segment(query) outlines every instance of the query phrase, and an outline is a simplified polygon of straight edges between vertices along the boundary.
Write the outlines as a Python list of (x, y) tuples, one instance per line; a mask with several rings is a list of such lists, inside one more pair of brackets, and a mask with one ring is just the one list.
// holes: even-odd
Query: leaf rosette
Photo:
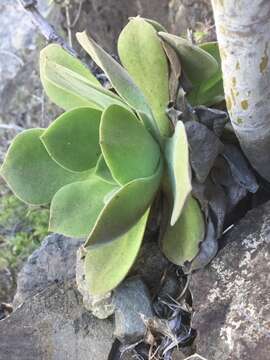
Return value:
[[(122, 66), (85, 33), (77, 34), (77, 40), (106, 75), (112, 85), (113, 91), (104, 88), (83, 64), (56, 44), (49, 45), (40, 52), (40, 77), (46, 93), (54, 103), (66, 111), (51, 123), (47, 129), (32, 129), (24, 131), (15, 138), (10, 146), (1, 169), (1, 174), (12, 190), (21, 200), (31, 205), (50, 205), (50, 230), (70, 236), (85, 238), (85, 273), (89, 291), (94, 295), (103, 294), (115, 288), (128, 273), (138, 254), (143, 238), (152, 205), (158, 193), (167, 198), (167, 209), (161, 239), (161, 247), (168, 258), (178, 266), (195, 258), (205, 234), (205, 220), (200, 204), (192, 195), (192, 172), (190, 164), (190, 150), (184, 121), (175, 121), (168, 115), (167, 108), (172, 97), (170, 92), (173, 86), (175, 93), (182, 71), (193, 86), (187, 96), (193, 106), (223, 100), (222, 80), (217, 45), (213, 43), (198, 47), (181, 38), (168, 34), (162, 26), (153, 21), (137, 17), (132, 18), (119, 36), (118, 51)], [(174, 86), (170, 84), (175, 73)]]

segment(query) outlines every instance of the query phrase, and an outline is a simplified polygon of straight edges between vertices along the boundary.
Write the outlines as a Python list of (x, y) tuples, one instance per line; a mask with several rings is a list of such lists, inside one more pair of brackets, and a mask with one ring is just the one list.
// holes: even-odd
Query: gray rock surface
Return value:
[[(208, 29), (213, 23), (211, 0), (138, 0), (134, 1), (118, 0), (86, 0), (83, 5), (81, 17), (80, 21), (77, 25), (76, 30), (81, 31), (87, 28), (88, 32), (93, 35), (98, 42), (108, 51), (116, 53), (116, 44), (117, 38), (122, 28), (128, 22), (128, 18), (139, 15), (143, 17), (154, 19), (162, 24), (170, 31), (176, 34), (186, 34), (187, 27), (194, 30)], [(216, 35), (210, 34), (211, 39)]]
[(74, 289), (75, 284), (71, 282), (66, 282), (63, 284), (56, 284), (52, 285), (23, 304), (14, 312), (8, 317), (0, 322), (0, 360), (73, 360), (77, 359), (84, 360), (107, 360), (114, 340), (113, 335), (113, 323), (109, 320), (98, 320), (83, 308), (80, 294)]
[(212, 11), (211, 0), (169, 0), (169, 15), (170, 31), (178, 35), (186, 33), (186, 29), (191, 29), (195, 31), (208, 31), (208, 37), (203, 41), (209, 41), (214, 39), (215, 37), (213, 16)]
[(81, 239), (68, 238), (62, 235), (52, 234), (45, 238), (40, 246), (29, 258), (18, 275), (17, 284), (17, 291), (13, 303), (14, 307), (17, 307), (27, 299), (45, 289), (50, 285), (54, 283), (59, 283), (63, 281), (75, 279), (76, 265), (76, 253), (78, 248), (82, 243)]
[(145, 325), (141, 317), (151, 318), (153, 314), (151, 306), (151, 301), (148, 290), (142, 281), (137, 276), (126, 280), (114, 291), (113, 302), (115, 306), (115, 335), (120, 341), (125, 342), (134, 343), (145, 335), (146, 329)]
[(225, 238), (225, 246), (211, 264), (204, 270), (193, 275), (191, 286), (191, 290), (193, 294), (193, 304), (195, 311), (193, 326), (198, 332), (196, 343), (197, 352), (208, 360), (220, 359), (225, 360), (265, 360), (269, 359), (270, 349), (270, 305), (269, 301), (270, 285), (270, 274), (269, 269), (270, 251), (270, 202), (249, 212), (233, 230), (229, 232)]
[(3, 302), (7, 303), (12, 301), (16, 289), (16, 285), (15, 281), (14, 276), (7, 268), (2, 268), (4, 269), (0, 269), (0, 304)]
[[(55, 108), (44, 98), (41, 83), (39, 77), (39, 51), (45, 44), (44, 40), (31, 22), (30, 18), (17, 1), (1, 0), (0, 7), (0, 81), (0, 123), (16, 124), (23, 127), (42, 126), (50, 121)], [(61, 23), (61, 15), (59, 10), (56, 6), (49, 17), (54, 24)], [(45, 11), (47, 0), (39, 0), (40, 8)]]

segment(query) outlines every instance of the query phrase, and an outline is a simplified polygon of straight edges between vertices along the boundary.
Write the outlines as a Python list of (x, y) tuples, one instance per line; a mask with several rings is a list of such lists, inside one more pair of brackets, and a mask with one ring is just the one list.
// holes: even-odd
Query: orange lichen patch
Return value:
[(232, 102), (230, 96), (227, 96), (226, 98), (226, 102), (228, 111), (230, 111), (232, 107)]
[(236, 101), (234, 91), (232, 87), (230, 90), (232, 100), (234, 105), (236, 105)]
[(237, 117), (236, 121), (238, 125), (239, 123), (239, 125), (243, 123), (243, 119), (239, 117)]
[(268, 65), (269, 59), (269, 58), (267, 54), (268, 46), (268, 41), (265, 46), (264, 54), (261, 59), (260, 66), (259, 64), (260, 68), (260, 72), (263, 73), (264, 73)]
[(247, 110), (249, 106), (248, 101), (246, 100), (242, 100), (241, 102), (241, 106), (243, 110)]
[(240, 65), (239, 61), (237, 61), (235, 69), (238, 70), (240, 70)]
[(227, 58), (227, 55), (225, 51), (221, 46), (219, 50), (220, 50), (220, 55), (222, 60), (223, 58), (223, 60)]

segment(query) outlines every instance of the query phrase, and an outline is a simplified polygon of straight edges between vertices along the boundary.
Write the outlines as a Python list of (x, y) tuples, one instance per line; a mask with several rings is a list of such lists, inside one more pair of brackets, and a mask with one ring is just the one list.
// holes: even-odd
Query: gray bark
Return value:
[(269, 61), (270, 41), (270, 0), (212, 0), (217, 33), (222, 60), (222, 66), (226, 99), (228, 109), (233, 126), (242, 148), (252, 165), (264, 178), (270, 181), (270, 101), (270, 65)]

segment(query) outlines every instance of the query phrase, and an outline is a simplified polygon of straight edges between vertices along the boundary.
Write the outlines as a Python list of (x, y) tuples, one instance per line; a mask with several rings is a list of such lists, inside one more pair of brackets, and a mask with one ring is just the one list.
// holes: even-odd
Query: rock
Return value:
[[(166, 268), (168, 267), (169, 263), (163, 256), (155, 239), (150, 239), (150, 237), (146, 237), (139, 255), (135, 263), (130, 272), (129, 277), (136, 276), (140, 277), (150, 291), (151, 295), (155, 295), (160, 286), (160, 281)], [(92, 296), (89, 292), (85, 282), (84, 265), (83, 267), (84, 259), (83, 248), (79, 248), (77, 255), (77, 261), (76, 278), (78, 289), (82, 295), (84, 306), (96, 316), (101, 319), (106, 318), (115, 312), (115, 302), (111, 299), (115, 296), (109, 293), (104, 296)], [(172, 295), (178, 288), (174, 278), (169, 280), (171, 280), (164, 291)]]
[(169, 15), (170, 31), (178, 35), (182, 34), (186, 34), (187, 29), (191, 29), (195, 32), (196, 31), (206, 32), (207, 37), (203, 41), (211, 41), (215, 40), (216, 34), (215, 36), (214, 23), (211, 2), (210, 0), (170, 0), (169, 3)]
[(2, 320), (11, 314), (13, 310), (13, 308), (10, 304), (2, 303), (0, 305), (0, 320)]
[(0, 355), (0, 360), (72, 360), (76, 359), (85, 360), (107, 360), (114, 340), (113, 335), (113, 325), (111, 320), (98, 320), (83, 308), (80, 294), (74, 289), (75, 284), (71, 282), (64, 282), (66, 283), (52, 285), (24, 303), (14, 312), (4, 320), (0, 321), (0, 342), (1, 346)]
[(4, 269), (0, 269), (0, 304), (3, 302), (12, 302), (16, 287), (15, 280), (13, 275), (8, 268), (2, 268)]
[[(80, 20), (73, 32), (86, 30), (95, 37), (96, 41), (108, 51), (115, 54), (117, 41), (119, 34), (128, 21), (128, 17), (134, 17), (138, 15), (147, 18), (153, 19), (159, 22), (170, 31), (178, 35), (186, 32), (187, 28), (202, 31), (208, 31), (213, 23), (213, 18), (211, 4), (209, 0), (151, 0), (140, 0), (136, 1), (114, 0), (112, 7), (111, 0), (86, 0), (83, 5)], [(207, 41), (213, 40), (215, 37), (213, 30), (208, 37)]]
[[(39, 126), (43, 126), (51, 120), (52, 113), (57, 113), (56, 108), (43, 98), (43, 93), (41, 83), (39, 77), (39, 49), (45, 45), (45, 41), (32, 23), (29, 16), (20, 5), (18, 1), (1, 0), (0, 9), (0, 21), (1, 25), (0, 34), (0, 76), (1, 80), (0, 87), (0, 122), (19, 125), (23, 127)], [(46, 13), (54, 24), (61, 24), (61, 16), (59, 7), (55, 7), (53, 12), (48, 15), (48, 0), (39, 0), (39, 5), (45, 15)]]
[(85, 308), (93, 313), (93, 315), (100, 319), (104, 319), (107, 318), (114, 313), (115, 309), (114, 304), (113, 306), (112, 300), (111, 293), (106, 294), (101, 296), (94, 296), (90, 294), (86, 284), (85, 278), (84, 265), (84, 254), (83, 245), (78, 249), (77, 253), (76, 276), (76, 281), (78, 290), (83, 297), (83, 303)]
[(144, 336), (146, 329), (145, 325), (141, 317), (151, 318), (153, 314), (151, 306), (151, 301), (148, 290), (140, 278), (134, 277), (135, 278), (130, 278), (123, 282), (115, 291), (113, 298), (113, 302), (116, 308), (115, 315), (115, 335), (120, 341), (125, 342), (134, 343)]
[(192, 278), (191, 289), (193, 296), (193, 305), (195, 313), (192, 325), (198, 332), (196, 347), (198, 354), (209, 360), (241, 360), (268, 359), (270, 351), (269, 333), (270, 309), (269, 297), (270, 287), (269, 262), (270, 258), (270, 202), (249, 212), (232, 231), (225, 236), (225, 245), (208, 268), (194, 274)]
[(20, 272), (17, 281), (17, 292), (15, 296), (13, 304), (15, 308), (17, 307), (27, 299), (45, 289), (51, 284), (61, 282), (65, 280), (75, 279), (76, 267), (76, 253), (78, 248), (82, 243), (81, 239), (68, 238), (62, 235), (52, 234), (45, 238), (39, 248), (30, 256)]

